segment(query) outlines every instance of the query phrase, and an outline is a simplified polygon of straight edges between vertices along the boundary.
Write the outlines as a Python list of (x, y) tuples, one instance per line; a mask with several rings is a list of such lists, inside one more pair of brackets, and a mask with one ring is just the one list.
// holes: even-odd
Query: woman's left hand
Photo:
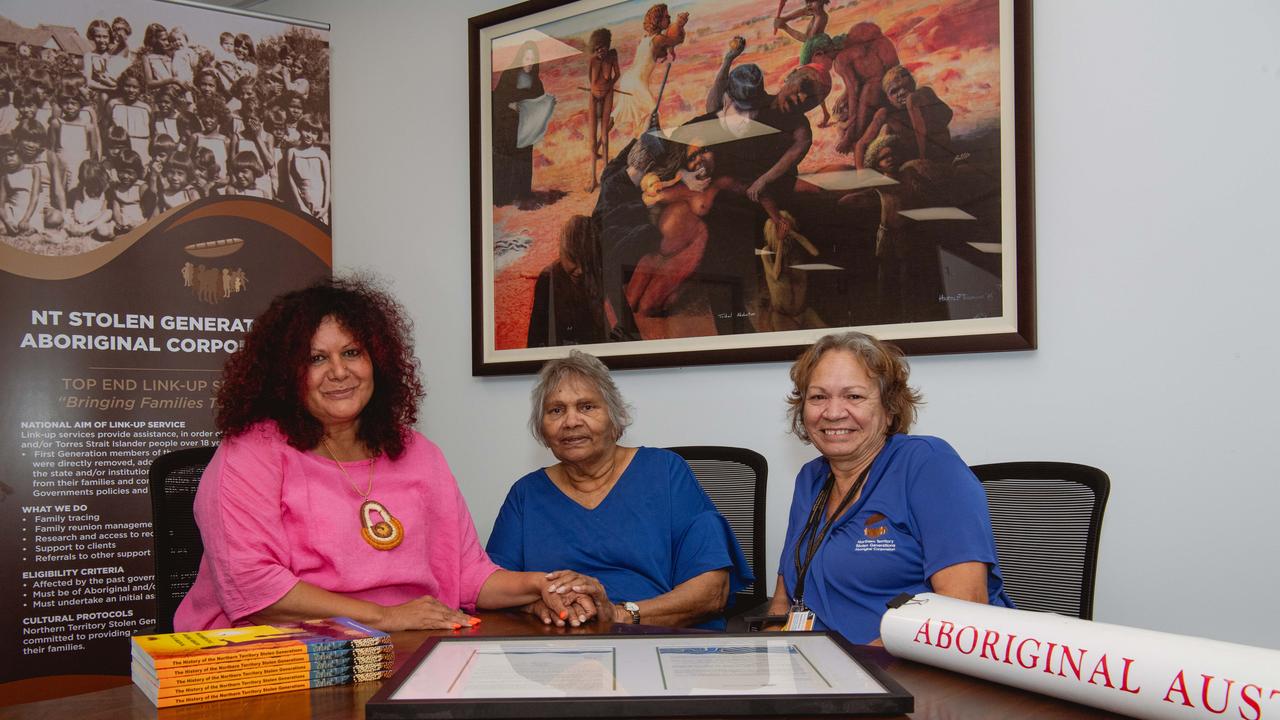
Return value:
[(570, 620), (570, 624), (577, 625), (594, 617), (606, 622), (613, 622), (612, 605), (603, 584), (594, 578), (571, 570), (552, 571), (546, 575), (547, 584), (542, 589), (544, 603), (554, 610), (559, 605), (565, 608), (565, 614), (559, 617)]

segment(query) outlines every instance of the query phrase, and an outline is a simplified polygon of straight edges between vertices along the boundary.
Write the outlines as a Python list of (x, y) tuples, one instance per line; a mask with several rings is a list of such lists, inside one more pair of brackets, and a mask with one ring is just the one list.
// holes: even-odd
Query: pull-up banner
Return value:
[(149, 465), (159, 455), (183, 447), (215, 443), (212, 404), (222, 364), (273, 296), (330, 274), (327, 231), (263, 200), (202, 200), (184, 207), (138, 239), (72, 258), (24, 257), (0, 245), (5, 270), (0, 298), (0, 377), (6, 389), (0, 395), (0, 541), (7, 550), (0, 557), (0, 589), (6, 610), (0, 618), (0, 641), (5, 681), (64, 674), (128, 674), (128, 637), (155, 622), (150, 500), (147, 486)]
[(0, 704), (93, 688), (93, 677), (129, 674), (129, 638), (156, 622), (148, 468), (156, 457), (179, 448), (214, 444), (213, 405), (222, 366), (272, 297), (330, 275), (327, 32), (273, 19), (145, 0), (60, 3), (20, 0), (0, 7), (0, 32), (24, 39), (11, 53), (0, 48), (0, 74), (15, 79), (13, 92), (0, 94), (0, 384)]

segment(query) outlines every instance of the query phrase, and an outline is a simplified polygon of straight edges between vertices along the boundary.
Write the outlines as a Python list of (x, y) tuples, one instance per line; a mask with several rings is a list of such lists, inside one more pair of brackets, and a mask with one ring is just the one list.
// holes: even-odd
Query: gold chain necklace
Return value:
[[(351, 487), (363, 500), (360, 509), (361, 535), (366, 542), (377, 550), (388, 551), (398, 546), (403, 541), (403, 525), (381, 503), (369, 499), (374, 481), (374, 471), (377, 458), (371, 459), (369, 467), (368, 488), (362, 493), (359, 489), (328, 444), (326, 438), (322, 437), (322, 445)], [(382, 519), (374, 521), (374, 512)]]

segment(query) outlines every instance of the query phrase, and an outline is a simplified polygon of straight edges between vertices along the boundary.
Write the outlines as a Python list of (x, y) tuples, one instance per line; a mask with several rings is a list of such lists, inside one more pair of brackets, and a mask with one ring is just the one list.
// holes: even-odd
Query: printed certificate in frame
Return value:
[(365, 716), (371, 720), (423, 717), (479, 718), (817, 715), (894, 714), (913, 711), (913, 697), (878, 668), (859, 659), (851, 645), (829, 632), (740, 634), (478, 638), (431, 638), (368, 703)]

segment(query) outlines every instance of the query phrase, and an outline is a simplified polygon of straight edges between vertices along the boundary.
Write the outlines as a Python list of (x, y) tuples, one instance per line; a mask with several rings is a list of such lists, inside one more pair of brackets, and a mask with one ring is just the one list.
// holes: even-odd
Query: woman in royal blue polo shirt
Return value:
[(939, 438), (908, 435), (922, 396), (907, 384), (909, 369), (898, 348), (858, 332), (824, 336), (800, 356), (790, 370), (794, 386), (788, 399), (792, 431), (822, 454), (802, 467), (796, 479), (777, 587), (769, 610), (772, 615), (788, 615), (794, 627), (811, 617), (813, 629), (832, 629), (854, 643), (876, 643), (886, 603), (900, 593), (932, 592), (975, 602), (1013, 607), (1003, 588), (984, 492), (978, 480), (951, 446)]

